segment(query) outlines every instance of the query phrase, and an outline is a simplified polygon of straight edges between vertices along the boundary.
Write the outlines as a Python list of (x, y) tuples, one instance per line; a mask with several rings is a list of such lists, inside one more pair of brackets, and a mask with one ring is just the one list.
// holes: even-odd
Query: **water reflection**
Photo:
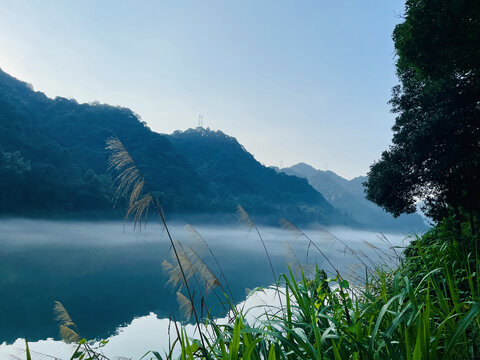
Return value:
[[(99, 351), (110, 359), (117, 357), (139, 359), (148, 351), (152, 350), (159, 351), (161, 355), (167, 352), (175, 337), (173, 325), (168, 319), (158, 318), (155, 314), (151, 313), (135, 319), (130, 323), (118, 328), (115, 334), (108, 338), (108, 343)], [(268, 289), (255, 293), (238, 305), (245, 311), (247, 320), (251, 324), (263, 313), (262, 306), (278, 306), (280, 303), (274, 290)], [(33, 358), (42, 358), (41, 354), (48, 354), (63, 359), (69, 359), (74, 351), (75, 345), (65, 343), (59, 340), (50, 339), (33, 342), (29, 342), (29, 347)], [(25, 344), (24, 339), (18, 339), (12, 344), (8, 345), (4, 343), (0, 345), (0, 359), (6, 358), (12, 354), (24, 359), (25, 353)], [(185, 328), (189, 336), (195, 336), (196, 330), (195, 325), (187, 324)], [(229, 320), (225, 317), (216, 320), (217, 323), (225, 323)], [(93, 346), (99, 346), (97, 341)], [(170, 329), (172, 333), (170, 338)]]
[[(173, 289), (165, 285), (166, 278), (161, 269), (161, 261), (169, 257), (169, 243), (159, 224), (152, 224), (138, 233), (118, 222), (58, 222), (19, 220), (2, 220), (0, 224), (0, 317), (0, 342), (13, 343), (19, 338), (27, 337), (33, 342), (49, 338), (56, 338), (58, 333), (52, 310), (54, 300), (61, 301), (77, 324), (81, 335), (90, 339), (111, 337), (121, 325), (130, 324), (126, 329), (141, 329), (140, 324), (146, 324), (141, 336), (157, 336), (159, 340), (165, 334), (158, 322), (178, 310)], [(229, 228), (211, 227), (197, 227), (219, 260), (231, 287), (236, 301), (245, 299), (245, 289), (269, 285), (272, 281), (272, 276), (261, 244), (255, 234), (242, 226)], [(302, 262), (305, 258), (307, 246), (306, 239), (298, 239), (282, 229), (262, 228), (262, 233), (277, 273), (286, 271), (284, 256), (284, 242), (289, 241)], [(343, 272), (355, 259), (341, 251), (343, 247), (321, 232), (307, 231), (312, 238)], [(336, 229), (331, 231), (351, 246), (373, 254), (374, 250), (364, 246), (362, 240), (385, 246), (373, 233)], [(182, 225), (172, 225), (171, 231), (175, 238), (181, 241), (191, 241), (191, 236)], [(395, 244), (402, 244), (403, 235), (387, 235), (388, 239)], [(321, 257), (314, 258), (315, 251), (310, 248), (311, 260), (318, 261), (320, 266), (329, 267)], [(223, 315), (210, 297), (208, 306), (216, 311), (215, 316)], [(157, 327), (156, 331), (148, 327), (152, 318)], [(209, 265), (215, 269), (211, 259)]]

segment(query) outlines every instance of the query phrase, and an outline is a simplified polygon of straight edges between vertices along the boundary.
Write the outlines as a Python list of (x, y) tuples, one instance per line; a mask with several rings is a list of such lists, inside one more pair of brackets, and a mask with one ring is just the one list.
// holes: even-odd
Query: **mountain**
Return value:
[(410, 231), (423, 231), (427, 227), (422, 217), (418, 214), (401, 215), (400, 217), (396, 218), (365, 198), (364, 189), (362, 183), (366, 181), (367, 177), (357, 177), (351, 180), (345, 179), (331, 171), (326, 171), (318, 170), (307, 164), (303, 163), (299, 163), (291, 167), (278, 170), (279, 172), (304, 178), (318, 191), (323, 194), (330, 203), (337, 208), (348, 213), (360, 224), (367, 228), (374, 229), (382, 231), (387, 230)]
[(113, 187), (111, 176), (106, 173), (108, 154), (105, 150), (105, 141), (114, 134), (122, 141), (144, 175), (148, 186), (159, 198), (167, 214), (210, 214), (219, 219), (219, 214), (229, 214), (231, 220), (239, 202), (256, 220), (278, 224), (278, 218), (285, 217), (300, 223), (313, 222), (350, 225), (354, 223), (348, 216), (334, 208), (322, 195), (311, 187), (305, 179), (278, 173), (262, 165), (233, 138), (219, 131), (199, 128), (167, 135), (154, 132), (130, 109), (95, 103), (79, 104), (75, 100), (58, 97), (52, 100), (40, 92), (35, 92), (29, 84), (19, 81), (0, 70), (0, 214), (13, 216), (117, 218), (123, 213), (121, 203), (117, 210), (113, 209)]
[[(207, 183), (208, 189), (215, 197), (216, 201), (221, 202), (225, 211), (232, 208), (237, 202), (260, 216), (274, 212), (296, 223), (317, 222), (328, 224), (340, 223), (354, 225), (350, 218), (333, 207), (321, 194), (308, 184), (306, 180), (280, 173), (259, 163), (236, 139), (221, 132), (203, 128), (187, 130), (183, 132), (179, 131), (174, 132), (169, 138), (175, 147), (189, 162), (198, 175)], [(292, 211), (297, 207), (301, 207), (302, 212)]]
[[(120, 137), (124, 144), (129, 149), (154, 190), (166, 189), (174, 194), (189, 196), (204, 192), (205, 185), (183, 156), (175, 151), (167, 136), (154, 133), (129, 109), (98, 104), (78, 104), (75, 100), (62, 98), (49, 99), (42, 92), (34, 92), (30, 86), (0, 71), (0, 212), (4, 214), (28, 216), (92, 216), (96, 213), (104, 215), (112, 215), (113, 195), (111, 179), (105, 172), (108, 156), (105, 150), (105, 140), (115, 134)], [(173, 201), (169, 196), (163, 196), (166, 202)]]

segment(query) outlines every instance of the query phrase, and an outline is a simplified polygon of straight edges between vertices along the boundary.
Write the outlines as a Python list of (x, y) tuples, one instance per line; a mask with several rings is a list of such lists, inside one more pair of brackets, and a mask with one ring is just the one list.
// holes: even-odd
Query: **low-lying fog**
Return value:
[[(141, 341), (138, 345), (130, 344), (130, 348), (139, 350), (160, 349), (162, 334), (165, 330), (164, 323), (171, 313), (178, 312), (174, 288), (166, 285), (167, 275), (162, 272), (161, 261), (170, 259), (170, 245), (166, 233), (158, 223), (152, 223), (135, 231), (132, 225), (119, 222), (69, 222), (11, 219), (0, 222), (0, 325), (0, 355), (12, 349), (12, 343), (19, 338), (29, 337), (34, 351), (37, 344), (42, 349), (47, 342), (36, 342), (49, 338), (58, 338), (58, 330), (52, 309), (54, 300), (61, 301), (75, 321), (82, 336), (89, 339), (107, 338), (117, 333), (118, 327), (129, 325), (116, 337), (130, 335), (118, 343)], [(194, 227), (206, 241), (218, 260), (237, 302), (245, 300), (245, 288), (266, 287), (273, 282), (273, 276), (262, 244), (255, 230), (243, 225), (233, 225), (228, 227), (200, 226)], [(380, 235), (372, 232), (334, 228), (327, 230), (305, 230), (306, 234), (344, 276), (365, 273), (365, 266), (376, 262), (394, 264), (391, 246), (404, 246), (408, 240), (405, 235), (391, 234)], [(258, 226), (278, 275), (287, 271), (286, 258), (291, 262), (294, 257), (285, 245), (288, 241), (300, 263), (306, 263), (309, 241), (299, 233), (284, 229)], [(218, 275), (216, 264), (197, 236), (183, 225), (173, 224), (169, 229), (174, 238), (205, 255), (204, 261)], [(331, 266), (313, 245), (309, 247), (309, 262), (331, 272)], [(218, 317), (224, 315), (211, 297), (208, 300)]]

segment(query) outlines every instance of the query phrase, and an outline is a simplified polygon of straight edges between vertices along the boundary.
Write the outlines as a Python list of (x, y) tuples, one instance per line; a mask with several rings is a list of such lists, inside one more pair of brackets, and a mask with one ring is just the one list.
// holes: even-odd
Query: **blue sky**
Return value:
[(141, 116), (153, 130), (165, 133), (197, 126), (199, 113), (204, 115), (204, 125), (236, 137), (264, 165), (289, 166), (302, 161), (322, 169), (328, 168), (347, 178), (366, 174), (370, 165), (390, 143), (394, 115), (389, 113), (390, 90), (396, 83), (392, 31), (404, 7), (403, 1), (354, 0), (324, 1), (97, 1), (2, 0), (0, 4), (0, 68), (51, 96), (73, 97), (80, 102), (96, 101), (129, 107)]

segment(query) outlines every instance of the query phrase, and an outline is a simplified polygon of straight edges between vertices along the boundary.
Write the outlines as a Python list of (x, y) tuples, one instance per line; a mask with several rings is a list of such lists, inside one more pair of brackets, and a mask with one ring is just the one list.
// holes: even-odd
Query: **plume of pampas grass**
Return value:
[(240, 220), (244, 221), (248, 226), (249, 230), (254, 229), (255, 229), (258, 236), (261, 241), (268, 260), (272, 273), (275, 283), (277, 279), (273, 266), (271, 259), (264, 241), (257, 226), (256, 225), (242, 206), (238, 204), (237, 207), (237, 215), (239, 216)]
[(220, 286), (220, 282), (215, 275), (205, 263), (202, 259), (192, 248), (187, 246), (185, 249), (185, 251), (194, 268), (196, 274), (198, 274), (205, 282), (206, 292), (213, 289), (218, 286)]
[(55, 316), (56, 314), (55, 320), (61, 323), (62, 325), (70, 327), (74, 327), (76, 326), (72, 319), (71, 318), (68, 312), (65, 308), (62, 303), (58, 301), (54, 301), (54, 310)]
[(207, 243), (203, 237), (192, 225), (188, 224), (184, 227), (191, 236), (188, 238), (192, 239), (188, 243), (196, 252), (199, 256), (203, 257), (207, 250), (210, 250), (211, 255), (214, 257), (214, 256), (209, 247)]
[(302, 237), (305, 237), (308, 241), (307, 251), (306, 256), (306, 261), (308, 264), (309, 252), (310, 248), (313, 242), (307, 235), (296, 226), (286, 219), (282, 218), (281, 220), (280, 218), (280, 224), (282, 228), (287, 230), (291, 232), (295, 237), (295, 241)]
[(115, 180), (117, 187), (115, 194), (115, 201), (122, 197), (128, 197), (128, 204), (125, 219), (126, 221), (132, 214), (134, 218), (134, 227), (144, 219), (145, 219), (153, 199), (152, 193), (144, 194), (145, 182), (144, 178), (138, 169), (133, 159), (120, 140), (116, 137), (112, 137), (107, 140), (106, 149), (111, 152), (108, 164), (108, 170), (116, 173)]
[[(190, 246), (184, 246), (177, 242), (177, 254), (183, 269), (186, 279), (189, 280), (198, 275), (205, 283), (205, 291), (206, 293), (216, 287), (221, 285), (219, 280), (202, 259)], [(174, 254), (172, 262), (165, 260), (162, 263), (162, 269), (168, 276), (167, 284), (171, 284), (174, 288), (179, 285), (182, 286), (181, 282), (183, 278), (179, 264)]]
[(146, 220), (150, 206), (153, 200), (151, 194), (147, 194), (139, 199), (134, 201), (130, 201), (126, 214), (125, 218), (128, 219), (132, 214), (134, 221), (134, 228), (136, 227), (137, 223), (141, 225), (142, 219), (146, 222)]
[(117, 185), (118, 185), (116, 192), (117, 197), (130, 195), (131, 200), (135, 200), (135, 198), (139, 196), (144, 185), (145, 185), (143, 177), (140, 173), (134, 161), (120, 140), (116, 137), (111, 137), (106, 142), (107, 144), (106, 149), (111, 152), (108, 163), (108, 170), (114, 170), (116, 174)]
[(338, 269), (337, 269), (326, 255), (311, 239), (311, 238), (296, 226), (286, 219), (281, 219), (280, 222), (281, 226), (285, 229), (290, 231), (291, 232), (295, 235), (297, 239), (301, 237), (303, 237), (308, 240), (307, 255), (307, 264), (308, 262), (308, 258), (310, 246), (313, 246), (320, 254), (329, 264), (332, 268), (335, 274), (338, 275), (339, 273)]
[(167, 284), (171, 284), (173, 287), (177, 287), (178, 284), (183, 280), (181, 272), (177, 264), (177, 266), (176, 266), (168, 261), (169, 260), (163, 260), (162, 263), (162, 271), (166, 273), (168, 277)]
[(54, 301), (54, 306), (55, 320), (59, 322), (59, 326), (60, 334), (61, 338), (67, 343), (77, 342), (80, 340), (80, 336), (78, 334), (74, 329), (76, 326), (69, 314), (61, 302), (57, 301)]
[(249, 215), (242, 206), (238, 204), (237, 207), (237, 214), (241, 220), (245, 222), (248, 226), (250, 230), (254, 228), (263, 246), (273, 277), (275, 283), (277, 288), (277, 292), (279, 299), (280, 305), (283, 311), (282, 299), (278, 290), (278, 279), (275, 272), (272, 261), (271, 259), (265, 243), (261, 234), (258, 228)]
[(289, 267), (291, 268), (295, 275), (299, 276), (303, 273), (306, 274), (314, 275), (316, 271), (316, 266), (312, 264), (308, 263), (301, 263), (298, 258), (296, 254), (290, 244), (287, 241), (285, 244), (286, 251), (285, 258)]
[(364, 262), (355, 250), (351, 248), (348, 244), (331, 233), (325, 229), (319, 227), (318, 231), (327, 239), (333, 240), (334, 242), (338, 242), (344, 246), (343, 252), (345, 255), (348, 251), (348, 253), (356, 258), (362, 263), (362, 265), (369, 269), (368, 265)]
[(299, 260), (291, 246), (287, 241), (285, 244), (285, 248), (286, 252), (285, 257), (288, 265), (297, 276), (301, 275), (302, 271), (303, 270)]
[[(203, 249), (206, 248), (209, 252), (215, 263), (218, 269), (220, 276), (219, 276), (223, 281), (226, 286), (230, 296), (231, 300), (230, 307), (235, 307), (235, 301), (231, 289), (221, 266), (217, 258), (208, 244), (201, 234), (191, 225), (187, 224), (186, 228), (193, 236), (199, 240), (199, 242), (205, 244), (199, 248)], [(219, 285), (223, 292), (225, 293), (221, 282), (219, 280)]]
[(180, 310), (185, 318), (188, 320), (191, 316), (193, 312), (193, 308), (192, 303), (188, 298), (179, 291), (178, 290), (176, 294), (177, 296), (177, 300), (179, 304)]
[(376, 247), (375, 245), (365, 240), (363, 240), (363, 243), (368, 247), (372, 249), (375, 249)]
[(281, 220), (280, 218), (280, 224), (282, 228), (287, 230), (291, 232), (295, 237), (295, 241), (296, 240), (306, 235), (296, 226), (286, 219), (282, 218)]
[[(388, 258), (391, 259), (391, 258), (395, 258), (398, 256), (397, 255), (392, 247), (386, 250), (379, 247), (365, 240), (363, 240), (363, 243), (367, 246), (375, 251), (379, 257), (383, 260), (382, 254)], [(379, 239), (383, 239), (382, 238), (378, 236)]]
[(173, 287), (177, 287), (180, 283), (180, 290), (183, 285), (183, 281), (188, 281), (195, 275), (195, 267), (186, 254), (181, 245), (176, 245), (177, 249), (176, 254), (174, 252), (172, 255), (172, 263), (165, 259), (162, 263), (162, 268), (164, 272), (168, 275), (168, 279), (167, 284), (171, 284)]
[(400, 258), (400, 254), (397, 252), (396, 248), (397, 247), (392, 245), (392, 244), (385, 235), (386, 234), (381, 233), (376, 235), (378, 236), (377, 237), (387, 245), (389, 249), (393, 251), (394, 255), (398, 258), (396, 259)]
[(80, 340), (80, 336), (72, 329), (71, 328), (64, 325), (60, 325), (59, 327), (60, 335), (65, 343), (75, 343), (79, 341)]
[(251, 229), (255, 227), (255, 223), (252, 220), (249, 215), (241, 205), (237, 205), (237, 214), (240, 220), (241, 220), (246, 223), (250, 230)]

